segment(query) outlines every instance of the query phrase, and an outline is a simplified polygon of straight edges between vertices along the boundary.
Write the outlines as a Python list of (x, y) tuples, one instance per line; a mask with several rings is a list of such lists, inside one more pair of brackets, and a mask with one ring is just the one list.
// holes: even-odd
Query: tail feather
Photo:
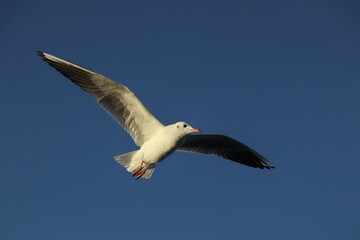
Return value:
[(137, 151), (132, 151), (134, 152), (130, 152), (125, 154), (114, 156), (114, 158), (117, 162), (123, 166), (129, 171), (129, 167), (130, 167), (133, 156)]
[[(126, 168), (128, 172), (132, 172), (136, 169), (137, 165), (133, 165), (136, 164), (137, 163), (134, 163), (131, 165), (133, 157), (136, 153), (138, 151), (134, 151), (128, 153), (115, 156), (114, 157), (115, 160), (120, 164)], [(143, 173), (142, 178), (149, 179), (152, 175), (155, 169), (155, 166), (151, 166), (153, 167), (148, 168), (144, 174)]]
[(142, 177), (146, 179), (149, 179), (152, 175), (155, 169), (154, 167), (150, 167), (152, 168), (148, 168), (145, 173), (144, 173)]

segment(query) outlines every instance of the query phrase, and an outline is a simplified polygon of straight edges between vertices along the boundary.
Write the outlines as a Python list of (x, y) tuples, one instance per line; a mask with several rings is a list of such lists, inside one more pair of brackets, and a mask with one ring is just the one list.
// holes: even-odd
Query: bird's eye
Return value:
[(182, 126), (185, 128), (188, 126), (185, 124)]

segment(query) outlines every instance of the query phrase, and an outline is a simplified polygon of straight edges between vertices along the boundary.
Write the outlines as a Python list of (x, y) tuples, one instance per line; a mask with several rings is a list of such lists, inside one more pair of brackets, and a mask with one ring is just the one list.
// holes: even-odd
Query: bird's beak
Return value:
[(189, 131), (191, 132), (201, 132), (200, 129), (194, 128)]

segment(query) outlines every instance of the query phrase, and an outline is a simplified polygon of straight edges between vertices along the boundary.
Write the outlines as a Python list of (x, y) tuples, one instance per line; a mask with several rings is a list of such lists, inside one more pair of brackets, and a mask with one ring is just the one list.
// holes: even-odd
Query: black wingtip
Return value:
[(265, 163), (265, 165), (263, 162), (263, 166), (259, 168), (264, 169), (264, 168), (267, 169), (273, 169), (276, 167), (269, 162), (267, 161), (269, 163)]
[(250, 165), (256, 168), (265, 169), (272, 169), (276, 167), (264, 157), (250, 148), (248, 146), (247, 149), (249, 154), (248, 158), (251, 159), (250, 163), (252, 164)]
[(40, 51), (37, 51), (37, 55), (43, 58), (41, 59), (44, 60), (46, 59), (44, 52)]
[(275, 166), (271, 164), (267, 159), (266, 162), (264, 162), (260, 163), (264, 166), (261, 167), (268, 169), (274, 169), (275, 167)]

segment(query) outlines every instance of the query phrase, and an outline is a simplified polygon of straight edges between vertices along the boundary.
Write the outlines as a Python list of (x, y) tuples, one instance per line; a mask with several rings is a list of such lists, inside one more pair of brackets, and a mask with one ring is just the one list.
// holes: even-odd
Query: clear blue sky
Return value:
[[(360, 139), (360, 22), (358, 1), (105, 1), (7, 1), (0, 6), (0, 92), (0, 142), (0, 240), (34, 239), (38, 240), (89, 239), (293, 239), (360, 239), (360, 161), (359, 157)], [(159, 164), (151, 180), (136, 180), (113, 160), (113, 156), (135, 150), (136, 146), (128, 134), (85, 93), (41, 60), (36, 54), (37, 49), (74, 62), (112, 78), (132, 89), (159, 120), (166, 124), (184, 120), (205, 132), (226, 134), (252, 147), (276, 165), (275, 170), (258, 170), (219, 158), (177, 152)]]

